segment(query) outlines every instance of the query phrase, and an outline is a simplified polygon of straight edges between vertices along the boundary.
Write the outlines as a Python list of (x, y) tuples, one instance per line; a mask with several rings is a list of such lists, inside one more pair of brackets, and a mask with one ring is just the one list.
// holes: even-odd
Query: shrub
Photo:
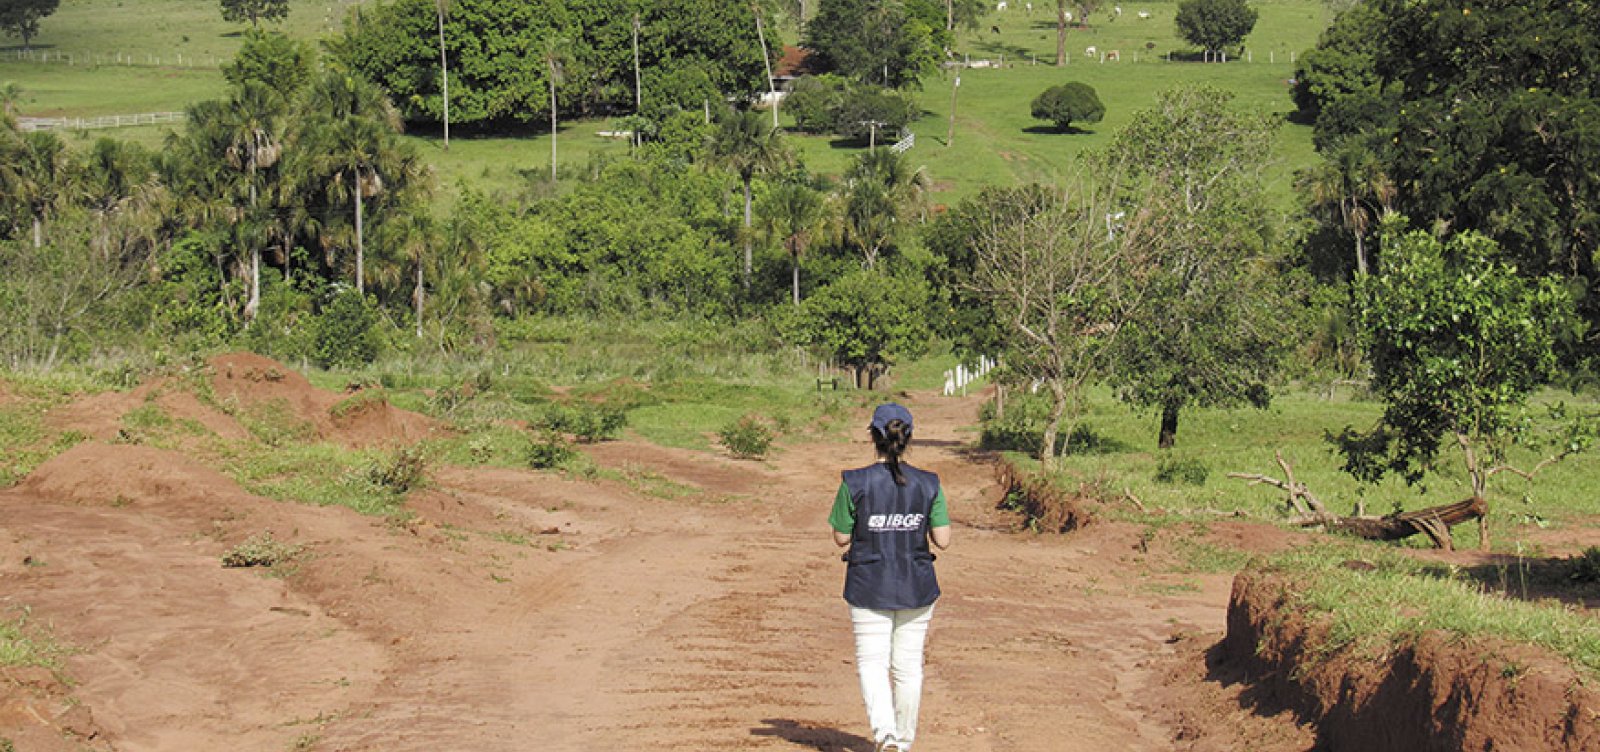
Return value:
[(375, 304), (352, 289), (347, 288), (336, 292), (325, 305), (314, 323), (313, 357), (319, 365), (328, 368), (352, 368), (370, 364), (376, 359), (379, 341), (376, 330), (378, 315)]
[(1169, 457), (1163, 457), (1158, 463), (1154, 476), (1154, 480), (1159, 483), (1174, 485), (1183, 484), (1197, 486), (1204, 485), (1209, 473), (1209, 469), (1204, 462), (1198, 459), (1176, 459)]
[(398, 448), (393, 453), (375, 460), (367, 468), (367, 480), (375, 486), (397, 495), (406, 493), (424, 484), (426, 480), (426, 457), (421, 447)]
[(626, 414), (622, 409), (608, 405), (577, 404), (573, 405), (550, 405), (537, 422), (538, 426), (549, 430), (574, 435), (582, 444), (615, 439), (627, 422)]
[(1105, 109), (1093, 87), (1079, 82), (1071, 82), (1063, 85), (1050, 87), (1040, 94), (1032, 103), (1031, 113), (1034, 118), (1051, 122), (1062, 131), (1073, 131), (1072, 122), (1101, 122)]
[[(1004, 415), (998, 418), (993, 403), (985, 403), (980, 410), (981, 431), (980, 446), (985, 449), (1005, 451), (1023, 451), (1035, 456), (1042, 444), (1042, 436), (1049, 409), (1048, 401), (1029, 395), (1019, 395), (1008, 400)], [(1061, 443), (1061, 454), (1066, 455), (1105, 454), (1123, 450), (1124, 445), (1113, 439), (1101, 435), (1090, 425), (1077, 425)]]
[(221, 561), (225, 568), (274, 567), (291, 562), (302, 553), (302, 547), (276, 540), (270, 531), (252, 536), (223, 555)]
[(527, 454), (529, 466), (535, 469), (554, 469), (562, 467), (574, 459), (577, 453), (563, 435), (553, 430), (545, 429), (536, 434), (530, 443)]
[(775, 438), (775, 432), (764, 420), (754, 415), (748, 414), (719, 430), (719, 437), (722, 443), (735, 457), (743, 459), (762, 459), (768, 453)]

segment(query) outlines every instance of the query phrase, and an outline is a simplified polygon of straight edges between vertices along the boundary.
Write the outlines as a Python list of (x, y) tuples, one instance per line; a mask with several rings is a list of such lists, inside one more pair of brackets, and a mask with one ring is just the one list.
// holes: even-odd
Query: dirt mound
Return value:
[(411, 444), (440, 429), (437, 424), (425, 416), (391, 406), (381, 390), (357, 388), (341, 394), (318, 389), (302, 375), (272, 359), (250, 353), (233, 353), (215, 357), (208, 362), (214, 371), (212, 384), (217, 401), (253, 421), (294, 433), (308, 434), (356, 447), (390, 444)]
[(6, 739), (18, 749), (41, 752), (71, 752), (84, 749), (97, 750), (109, 749), (90, 709), (70, 696), (70, 688), (48, 669), (29, 666), (25, 667), (0, 667), (0, 729), (6, 729)]
[(1326, 625), (1304, 619), (1286, 605), (1286, 595), (1292, 584), (1282, 578), (1247, 572), (1236, 577), (1228, 612), (1228, 630), (1222, 657), (1259, 683), (1257, 699), (1262, 708), (1293, 707), (1317, 726), (1320, 750), (1385, 750), (1408, 749), (1444, 752), (1515, 749), (1569, 752), (1600, 749), (1600, 697), (1569, 668), (1543, 651), (1524, 646), (1455, 640), (1438, 633), (1426, 633), (1395, 652), (1383, 667), (1339, 652), (1323, 655)]
[(203, 502), (209, 503), (221, 498), (236, 498), (244, 493), (230, 478), (179, 452), (138, 445), (110, 445), (90, 442), (81, 444), (44, 463), (19, 484), (17, 491), (27, 496), (77, 504), (121, 506)]

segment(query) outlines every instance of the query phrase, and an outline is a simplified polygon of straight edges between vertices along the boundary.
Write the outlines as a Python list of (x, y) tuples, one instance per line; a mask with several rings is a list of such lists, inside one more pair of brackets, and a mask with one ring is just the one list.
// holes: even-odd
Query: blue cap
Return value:
[(875, 409), (870, 426), (875, 429), (881, 434), (886, 432), (887, 424), (893, 420), (899, 420), (904, 423), (907, 433), (911, 432), (913, 423), (912, 416), (908, 409), (896, 403), (884, 403)]

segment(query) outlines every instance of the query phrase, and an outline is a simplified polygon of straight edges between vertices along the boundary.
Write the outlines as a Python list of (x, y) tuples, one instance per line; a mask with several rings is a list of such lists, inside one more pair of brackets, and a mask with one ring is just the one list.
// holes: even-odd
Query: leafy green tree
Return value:
[(380, 348), (380, 341), (376, 329), (380, 319), (380, 314), (373, 300), (347, 287), (334, 291), (315, 321), (313, 336), (313, 355), (318, 364), (328, 368), (355, 368), (369, 364), (375, 360)]
[(1305, 81), (1297, 92), (1303, 112), (1316, 112), (1316, 146), (1327, 156), (1345, 138), (1359, 138), (1376, 157), (1376, 168), (1395, 185), (1394, 210), (1416, 221), (1460, 231), (1477, 230), (1494, 239), (1522, 273), (1535, 277), (1557, 273), (1588, 289), (1579, 299), (1580, 313), (1591, 322), (1600, 321), (1600, 272), (1593, 249), (1600, 232), (1600, 213), (1594, 211), (1600, 178), (1592, 166), (1600, 161), (1600, 78), (1581, 74), (1600, 51), (1600, 37), (1590, 32), (1595, 16), (1592, 5), (1551, 0), (1495, 0), (1467, 5), (1453, 0), (1376, 0), (1346, 10), (1306, 60)]
[(233, 60), (222, 67), (223, 76), (233, 87), (242, 87), (251, 81), (273, 88), (288, 97), (295, 96), (309, 85), (313, 77), (314, 52), (305, 43), (294, 40), (280, 32), (267, 32), (253, 29), (246, 33), (244, 44)]
[(861, 250), (865, 267), (874, 268), (883, 250), (892, 245), (901, 228), (921, 207), (926, 194), (927, 182), (921, 171), (912, 169), (909, 160), (902, 154), (884, 148), (860, 154), (845, 176), (843, 217), (846, 236)]
[(1351, 138), (1342, 142), (1324, 156), (1324, 160), (1300, 175), (1298, 185), (1313, 217), (1348, 234), (1353, 244), (1354, 274), (1362, 277), (1370, 271), (1366, 240), (1383, 214), (1392, 212), (1396, 188), (1382, 171), (1375, 156), (1360, 139)]
[(7, 0), (0, 4), (0, 31), (12, 36), (21, 37), (24, 48), (29, 48), (33, 37), (38, 35), (40, 20), (53, 14), (59, 8), (59, 0)]
[(1216, 52), (1241, 45), (1244, 39), (1253, 29), (1259, 14), (1246, 0), (1180, 0), (1175, 18), (1179, 36), (1208, 52)]
[(247, 21), (254, 27), (258, 27), (261, 21), (280, 22), (287, 18), (289, 11), (289, 0), (220, 0), (223, 19), (233, 23)]
[(940, 57), (941, 46), (932, 26), (907, 10), (914, 10), (909, 3), (891, 2), (863, 2), (859, 0), (821, 0), (816, 14), (806, 26), (805, 44), (812, 50), (823, 67), (854, 79), (896, 88), (915, 83), (936, 65)]
[(909, 275), (892, 276), (879, 271), (858, 269), (835, 280), (817, 291), (804, 302), (793, 324), (797, 338), (828, 353), (835, 362), (852, 368), (857, 387), (873, 388), (877, 378), (901, 360), (915, 358), (925, 353), (930, 333), (927, 312), (929, 293), (925, 280)]
[(757, 211), (767, 232), (778, 239), (791, 261), (791, 287), (793, 304), (797, 307), (801, 305), (800, 280), (800, 261), (809, 247), (826, 234), (832, 224), (832, 210), (826, 195), (800, 181), (783, 181), (772, 187), (757, 206)]
[(742, 280), (744, 289), (749, 290), (753, 269), (753, 260), (750, 234), (753, 227), (752, 183), (757, 175), (771, 172), (789, 163), (792, 158), (778, 130), (769, 125), (761, 113), (750, 110), (725, 112), (711, 140), (709, 152), (712, 163), (734, 172), (738, 177), (743, 188), (744, 262)]
[[(1159, 447), (1166, 448), (1174, 444), (1181, 410), (1187, 406), (1225, 407), (1243, 404), (1265, 407), (1271, 398), (1268, 386), (1293, 342), (1294, 316), (1284, 315), (1298, 296), (1295, 277), (1281, 274), (1261, 174), (1270, 153), (1274, 127), (1266, 117), (1239, 112), (1229, 105), (1232, 95), (1206, 86), (1158, 94), (1157, 108), (1136, 114), (1103, 157), (1102, 172), (1126, 176), (1120, 201), (1136, 212), (1157, 212), (1168, 218), (1169, 230), (1148, 236), (1146, 276), (1152, 291), (1147, 303), (1131, 316), (1119, 341), (1111, 381), (1124, 401), (1160, 411)], [(1114, 216), (1106, 218), (1108, 232), (1116, 233)]]
[(237, 242), (243, 247), (249, 260), (246, 269), (248, 295), (244, 309), (245, 320), (255, 319), (260, 302), (263, 238), (257, 231), (261, 225), (261, 196), (277, 177), (274, 169), (284, 154), (288, 113), (287, 104), (277, 92), (263, 84), (246, 83), (221, 111), (223, 117), (215, 125), (222, 130), (225, 147), (222, 155), (224, 163), (234, 177), (232, 196), (236, 199), (233, 226)]
[[(1347, 426), (1341, 434), (1329, 437), (1345, 457), (1345, 470), (1363, 483), (1374, 483), (1392, 472), (1415, 484), (1432, 468), (1443, 443), (1452, 439), (1462, 450), (1473, 496), (1484, 498), (1489, 478), (1501, 471), (1531, 474), (1503, 465), (1508, 447), (1523, 436), (1525, 403), (1530, 393), (1557, 372), (1556, 344), (1580, 328), (1564, 285), (1554, 277), (1529, 278), (1503, 259), (1495, 243), (1477, 232), (1462, 232), (1446, 242), (1424, 231), (1406, 231), (1398, 220), (1385, 226), (1377, 274), (1356, 280), (1358, 336), (1372, 369), (1372, 390), (1386, 403), (1383, 415), (1372, 429), (1363, 433)], [(1481, 519), (1480, 543), (1487, 546), (1487, 531)], [(1562, 448), (1563, 453), (1580, 448), (1575, 442)]]
[(1092, 86), (1079, 82), (1070, 82), (1066, 84), (1049, 87), (1032, 102), (1031, 113), (1034, 118), (1051, 122), (1061, 131), (1073, 132), (1072, 122), (1100, 122), (1103, 118), (1105, 109)]
[(0, 187), (4, 192), (4, 198), (21, 209), (22, 218), (31, 225), (34, 248), (39, 248), (43, 244), (44, 224), (62, 205), (71, 189), (70, 158), (61, 139), (49, 131), (32, 131), (17, 135), (10, 149), (8, 164), (0, 174)]

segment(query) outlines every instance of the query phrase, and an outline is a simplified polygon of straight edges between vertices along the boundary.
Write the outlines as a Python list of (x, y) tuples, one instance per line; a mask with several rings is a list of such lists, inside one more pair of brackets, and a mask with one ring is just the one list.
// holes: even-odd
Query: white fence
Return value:
[(24, 131), (59, 130), (78, 130), (97, 129), (183, 122), (187, 116), (182, 112), (157, 112), (126, 115), (113, 115), (84, 118), (53, 118), (21, 117), (17, 118), (19, 128)]
[(199, 55), (174, 52), (169, 54), (139, 53), (117, 51), (103, 52), (68, 51), (49, 49), (38, 49), (24, 50), (0, 50), (0, 62), (27, 62), (45, 64), (59, 64), (73, 66), (109, 66), (215, 68), (222, 62), (214, 54)]
[(890, 151), (896, 154), (901, 154), (915, 146), (915, 134), (911, 133), (901, 140), (890, 147)]
[(986, 356), (980, 356), (976, 367), (970, 369), (964, 364), (959, 364), (953, 369), (944, 372), (945, 381), (943, 392), (944, 396), (966, 395), (967, 386), (988, 373), (997, 365), (994, 360)]

